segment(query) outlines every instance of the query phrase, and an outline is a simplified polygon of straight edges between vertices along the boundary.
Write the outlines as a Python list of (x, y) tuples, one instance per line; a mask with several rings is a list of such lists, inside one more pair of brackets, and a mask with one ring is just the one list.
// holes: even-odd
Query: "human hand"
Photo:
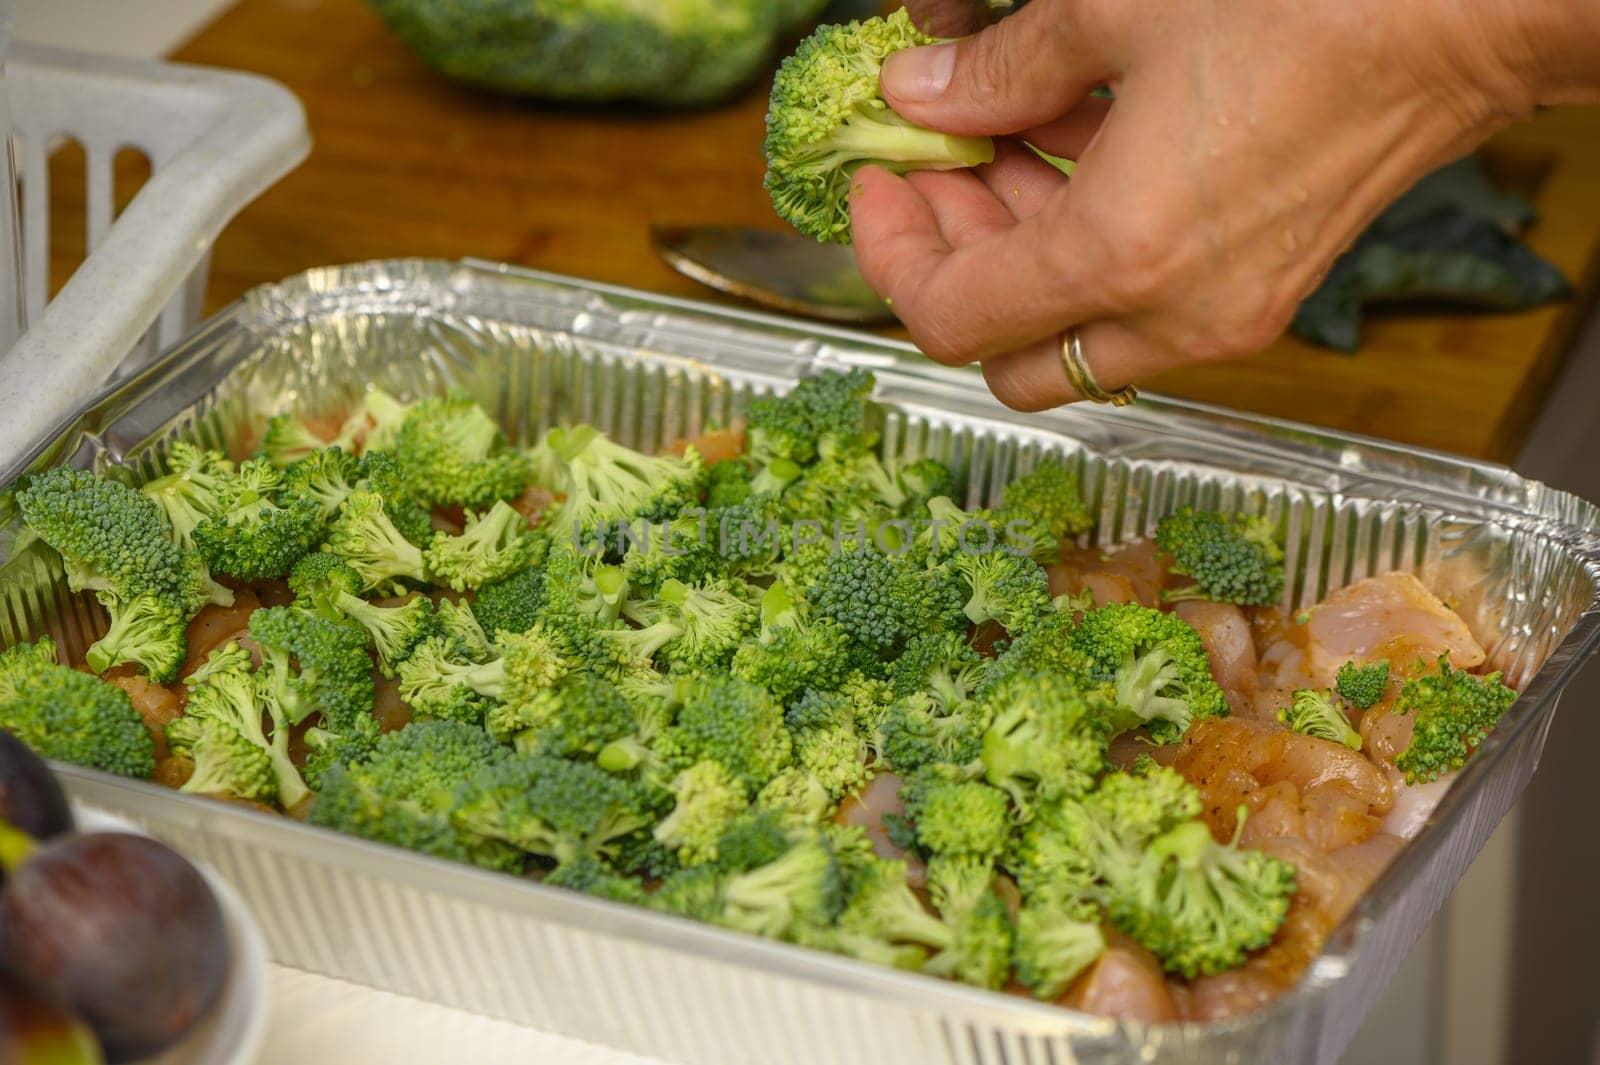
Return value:
[[(914, 122), (957, 135), (1017, 135), (1047, 152), (1079, 161), (1071, 181), (1018, 144), (1001, 142), (995, 163), (980, 170), (896, 175), (871, 167), (856, 174), (851, 226), (862, 273), (893, 307), (926, 355), (949, 365), (979, 362), (994, 395), (1017, 410), (1041, 410), (1076, 399), (1061, 364), (1062, 332), (1075, 327), (1095, 379), (1109, 391), (1179, 364), (1236, 357), (1262, 348), (1279, 334), (1334, 260), (1382, 209), (1421, 176), (1542, 102), (1588, 96), (1600, 83), (1600, 9), (1589, 0), (1349, 0), (1339, 4), (1283, 4), (1277, 0), (1212, 0), (1143, 4), (1122, 0), (1034, 0), (1016, 14), (968, 39), (897, 53), (884, 65), (883, 92), (895, 110)], [(970, 0), (913, 0), (910, 14), (928, 32), (959, 31)], [(1116, 102), (1088, 97), (1102, 83), (1113, 86)]]

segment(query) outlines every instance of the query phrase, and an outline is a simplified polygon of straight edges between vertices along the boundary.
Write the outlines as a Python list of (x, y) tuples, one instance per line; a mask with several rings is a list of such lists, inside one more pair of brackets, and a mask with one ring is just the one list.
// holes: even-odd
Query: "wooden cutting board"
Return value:
[[(173, 56), (184, 61), (259, 72), (282, 81), (304, 101), (316, 143), (308, 161), (240, 215), (217, 242), (209, 303), (217, 307), (249, 288), (318, 265), (387, 257), (483, 257), (680, 295), (716, 298), (659, 263), (647, 241), (650, 222), (710, 222), (779, 227), (761, 187), (764, 85), (729, 107), (687, 115), (514, 103), (457, 87), (430, 72), (394, 39), (361, 0), (242, 0)], [(1500, 461), (1514, 458), (1600, 282), (1600, 110), (1554, 110), (1497, 138), (1485, 155), (1497, 179), (1534, 201), (1543, 219), (1529, 240), (1579, 286), (1578, 300), (1516, 315), (1427, 314), (1385, 318), (1371, 324), (1360, 353), (1353, 358), (1285, 339), (1254, 359), (1169, 373), (1152, 386), (1178, 395)]]

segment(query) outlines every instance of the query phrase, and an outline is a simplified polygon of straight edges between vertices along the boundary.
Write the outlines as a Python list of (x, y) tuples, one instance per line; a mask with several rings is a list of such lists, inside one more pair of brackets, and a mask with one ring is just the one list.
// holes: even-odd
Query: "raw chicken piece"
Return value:
[(232, 640), (237, 639), (247, 631), (249, 615), (262, 604), (250, 589), (237, 589), (232, 607), (209, 605), (202, 609), (190, 622), (187, 631), (188, 651), (186, 659), (179, 676), (186, 676), (204, 662), (212, 650)]
[(1199, 633), (1205, 646), (1213, 678), (1224, 691), (1234, 714), (1249, 713), (1253, 710), (1257, 687), (1257, 658), (1249, 621), (1240, 607), (1201, 600), (1185, 600), (1175, 604), (1174, 613)]
[[(1205, 802), (1203, 816), (1219, 839), (1231, 838), (1237, 826), (1237, 807), (1243, 803), (1254, 817), (1258, 812), (1297, 835), (1334, 846), (1358, 842), (1376, 833), (1394, 798), (1388, 779), (1370, 760), (1338, 743), (1294, 733), (1280, 726), (1238, 718), (1205, 719), (1192, 726), (1181, 743), (1174, 767), (1200, 790)], [(1280, 783), (1293, 789), (1304, 823), (1301, 831), (1293, 831), (1294, 818), (1272, 804), (1290, 801)], [(1259, 836), (1246, 822), (1247, 839)]]
[(1086, 589), (1093, 595), (1097, 606), (1112, 602), (1137, 602), (1147, 606), (1157, 606), (1165, 577), (1164, 567), (1151, 540), (1137, 540), (1107, 549), (1079, 548), (1064, 543), (1060, 562), (1047, 568), (1052, 595), (1070, 594)]
[(1067, 989), (1059, 1001), (1063, 1005), (1099, 1016), (1146, 1023), (1170, 1022), (1180, 1019), (1177, 1005), (1167, 986), (1160, 963), (1152, 953), (1108, 926), (1105, 931), (1107, 948), (1097, 961)]
[(152, 683), (147, 677), (132, 673), (130, 667), (119, 667), (117, 671), (105, 674), (105, 679), (124, 690), (152, 736), (157, 759), (164, 758), (168, 751), (165, 736), (165, 726), (182, 714), (183, 701), (173, 689)]
[(1402, 773), (1391, 766), (1385, 766), (1390, 777), (1395, 797), (1394, 805), (1384, 819), (1383, 831), (1404, 840), (1409, 840), (1419, 834), (1457, 776), (1455, 772), (1448, 773), (1431, 782), (1414, 785), (1406, 784)]
[(1431, 663), (1444, 653), (1456, 668), (1469, 669), (1485, 661), (1485, 652), (1471, 634), (1464, 621), (1410, 574), (1395, 572), (1365, 579), (1332, 593), (1311, 611), (1306, 627), (1309, 658), (1305, 672), (1316, 687), (1332, 686), (1338, 668), (1349, 660), (1388, 659), (1396, 670), (1407, 670), (1419, 660)]

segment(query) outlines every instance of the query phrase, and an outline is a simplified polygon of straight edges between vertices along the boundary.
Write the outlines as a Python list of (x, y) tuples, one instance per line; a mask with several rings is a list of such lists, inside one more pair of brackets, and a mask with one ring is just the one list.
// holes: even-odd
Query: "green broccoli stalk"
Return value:
[(1361, 750), (1362, 737), (1352, 728), (1346, 716), (1329, 691), (1318, 689), (1301, 689), (1293, 692), (1291, 706), (1277, 711), (1277, 719), (1295, 732), (1340, 743), (1353, 750)]
[(1003, 901), (994, 891), (994, 868), (990, 860), (969, 854), (935, 856), (928, 865), (928, 886), (933, 901), (949, 931), (948, 942), (922, 966), (923, 973), (951, 978), (980, 987), (996, 989), (1003, 985), (1009, 973), (1014, 931)]
[[(277, 802), (292, 810), (310, 793), (289, 755), (290, 725), (281, 702), (265, 698), (257, 677), (250, 672), (250, 657), (236, 642), (212, 652), (204, 666), (185, 680), (190, 692), (184, 718), (174, 721), (167, 731), (171, 743), (176, 725), (178, 743), (196, 743), (191, 753), (196, 763), (196, 772), (184, 791), (221, 791), (243, 798), (268, 803)], [(273, 723), (270, 739), (263, 728), (264, 711)], [(270, 776), (270, 789), (261, 776), (263, 765)], [(235, 790), (242, 786), (255, 792)]]
[(972, 624), (997, 623), (1009, 634), (1019, 634), (1030, 629), (1051, 606), (1048, 579), (1043, 569), (1031, 559), (996, 550), (978, 554), (956, 554), (952, 566), (969, 596), (963, 610)]
[(673, 579), (662, 584), (656, 600), (644, 607), (644, 618), (670, 622), (677, 631), (663, 647), (668, 664), (690, 670), (725, 668), (742, 641), (757, 629), (758, 611), (746, 598), (746, 591), (739, 583), (715, 582), (698, 588)]
[(95, 673), (103, 673), (120, 663), (129, 662), (142, 666), (153, 681), (166, 682), (175, 677), (187, 654), (186, 619), (183, 610), (170, 599), (152, 594), (138, 596), (124, 602), (107, 593), (98, 593), (97, 598), (107, 609), (110, 620), (107, 632), (85, 652), (85, 662)]
[(281, 504), (289, 506), (297, 502), (309, 503), (317, 509), (320, 520), (326, 522), (336, 514), (361, 479), (361, 461), (339, 447), (310, 453), (284, 469), (279, 499)]
[(1224, 603), (1267, 605), (1276, 603), (1282, 594), (1285, 578), (1283, 548), (1278, 544), (1273, 523), (1263, 516), (1199, 511), (1186, 507), (1158, 522), (1155, 539), (1159, 550), (1170, 557), (1170, 572), (1192, 578), (1193, 583), (1183, 588), (1163, 592), (1164, 600), (1207, 599)]
[(1132, 874), (1111, 900), (1111, 916), (1116, 925), (1159, 957), (1165, 968), (1190, 979), (1236, 967), (1244, 962), (1248, 951), (1267, 946), (1286, 916), (1295, 886), (1295, 868), (1262, 852), (1240, 849), (1235, 842), (1219, 845), (1203, 821), (1191, 821), (1172, 829), (1151, 842)]
[(185, 441), (174, 441), (169, 447), (166, 458), (168, 474), (145, 484), (140, 491), (159, 506), (168, 521), (174, 540), (181, 549), (194, 549), (193, 531), (200, 523), (219, 512), (223, 506), (223, 492), (234, 472), (234, 464), (220, 452), (207, 450)]
[(839, 866), (824, 836), (809, 833), (774, 861), (728, 878), (721, 888), (722, 909), (715, 920), (726, 927), (770, 938), (794, 938), (802, 929), (829, 926), (844, 903), (844, 880)]
[(534, 562), (542, 544), (532, 533), (522, 514), (503, 501), (498, 501), (483, 515), (467, 512), (465, 529), (460, 536), (436, 536), (424, 553), (425, 565), (436, 581), (460, 592), (508, 577)]
[(154, 772), (155, 757), (150, 733), (123, 688), (57, 663), (55, 643), (44, 637), (34, 644), (18, 644), (0, 653), (0, 726), (41, 756), (124, 776), (146, 778)]
[(889, 16), (818, 28), (780, 67), (774, 81), (767, 118), (766, 185), (778, 213), (805, 234), (823, 241), (850, 242), (848, 196), (853, 173), (864, 164), (880, 165), (894, 171), (961, 169), (993, 161), (995, 147), (989, 138), (952, 136), (919, 127), (896, 114), (882, 97), (879, 84), (881, 66), (890, 53), (934, 41), (917, 30), (904, 9)]
[(1353, 660), (1341, 666), (1336, 675), (1336, 691), (1341, 698), (1357, 709), (1366, 710), (1377, 704), (1387, 692), (1391, 666), (1387, 660), (1378, 660), (1359, 667)]
[(1499, 672), (1479, 677), (1451, 667), (1446, 656), (1439, 657), (1439, 673), (1414, 677), (1403, 684), (1393, 712), (1415, 716), (1413, 733), (1409, 746), (1395, 758), (1395, 766), (1404, 773), (1408, 784), (1426, 783), (1463, 766), (1516, 699), (1516, 692), (1501, 683)]
[(334, 621), (352, 620), (363, 628), (377, 653), (380, 669), (386, 677), (394, 677), (399, 663), (409, 656), (418, 643), (436, 633), (438, 627), (432, 602), (426, 596), (418, 596), (397, 607), (381, 607), (365, 601), (355, 594), (361, 587), (360, 575), (338, 556), (325, 552), (315, 552), (298, 562), (290, 575), (289, 584), (298, 604)]
[(875, 941), (896, 944), (909, 944), (936, 950), (948, 949), (952, 942), (951, 928), (927, 910), (907, 882), (907, 867), (905, 862), (872, 857), (862, 867), (852, 871), (850, 900), (839, 918), (839, 927), (855, 935)]
[(1159, 743), (1176, 742), (1195, 718), (1227, 716), (1227, 699), (1212, 677), (1208, 657), (1199, 633), (1176, 616), (1135, 604), (1111, 604), (1085, 613), (1067, 637), (1071, 646), (1090, 659), (1097, 677), (1112, 682), (1119, 715), (1116, 732), (1143, 725)]
[(1035, 902), (1030, 900), (1018, 913), (1013, 948), (1013, 959), (1019, 980), (1041, 1000), (1054, 1000), (1105, 951), (1106, 944), (1096, 907), (1079, 901), (1065, 903), (1058, 901)]
[(398, 531), (386, 512), (383, 498), (370, 492), (358, 491), (348, 497), (345, 504), (330, 526), (324, 550), (340, 556), (361, 576), (364, 590), (404, 590), (404, 580), (423, 582), (426, 578), (424, 558), (421, 550)]
[(497, 657), (483, 663), (464, 661), (455, 642), (441, 635), (427, 637), (414, 647), (410, 655), (398, 665), (399, 689), (402, 700), (419, 716), (466, 722), (481, 722), (490, 708), (503, 701), (507, 680), (505, 659)]
[(197, 550), (214, 571), (247, 580), (286, 578), (295, 562), (313, 548), (323, 531), (320, 509), (312, 501), (293, 496), (281, 504), (275, 500), (283, 485), (282, 473), (262, 459), (243, 463), (222, 489), (219, 509), (197, 525), (192, 533)]
[(611, 441), (593, 427), (581, 426), (569, 429), (557, 428), (548, 432), (545, 442), (561, 475), (565, 499), (555, 511), (549, 525), (563, 538), (593, 534), (608, 526), (628, 521), (670, 519), (699, 503), (705, 480), (705, 465), (692, 447), (682, 456), (648, 456)]

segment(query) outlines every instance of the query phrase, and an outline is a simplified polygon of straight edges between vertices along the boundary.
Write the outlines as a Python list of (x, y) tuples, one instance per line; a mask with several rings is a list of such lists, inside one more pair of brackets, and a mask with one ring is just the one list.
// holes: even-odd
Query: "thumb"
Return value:
[(1105, 56), (1110, 53), (1109, 29), (1086, 16), (1089, 10), (1103, 6), (1091, 0), (1036, 0), (1016, 14), (965, 39), (904, 50), (887, 57), (880, 75), (883, 94), (892, 107), (909, 120), (940, 131), (959, 135), (994, 136), (1021, 132), (1057, 118), (1116, 73)]

